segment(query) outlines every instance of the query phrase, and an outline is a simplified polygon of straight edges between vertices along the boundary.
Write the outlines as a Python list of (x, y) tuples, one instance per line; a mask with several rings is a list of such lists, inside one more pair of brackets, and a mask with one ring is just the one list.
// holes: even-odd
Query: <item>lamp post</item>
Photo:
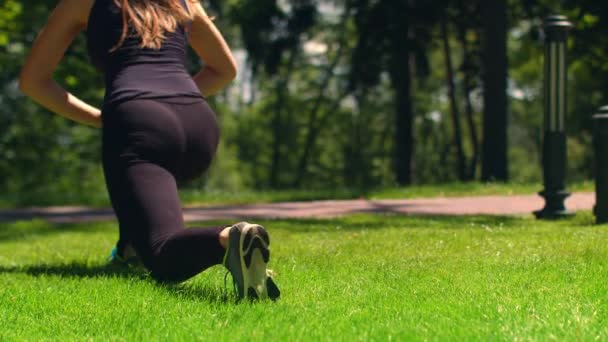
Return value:
[(596, 203), (594, 209), (594, 213), (596, 217), (596, 223), (604, 223), (608, 222), (608, 106), (604, 106), (599, 109), (598, 113), (592, 116), (593, 122), (593, 134), (595, 161), (595, 175)]
[(567, 73), (566, 46), (568, 33), (572, 26), (565, 16), (555, 15), (546, 17), (544, 23), (545, 38), (544, 103), (544, 133), (542, 157), (544, 185), (544, 190), (538, 194), (546, 199), (544, 209), (534, 212), (538, 219), (548, 219), (564, 217), (572, 214), (566, 210), (564, 201), (570, 195), (565, 188), (566, 158), (566, 137), (564, 129), (564, 119), (567, 109)]

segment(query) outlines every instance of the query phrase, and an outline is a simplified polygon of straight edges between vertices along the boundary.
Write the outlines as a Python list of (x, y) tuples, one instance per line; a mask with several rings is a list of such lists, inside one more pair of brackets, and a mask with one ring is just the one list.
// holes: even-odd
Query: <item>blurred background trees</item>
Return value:
[[(569, 180), (589, 179), (592, 175), (590, 117), (597, 106), (608, 104), (608, 3), (590, 0), (463, 1), (447, 0), (235, 0), (205, 2), (240, 62), (240, 76), (227, 90), (211, 100), (221, 121), (223, 138), (215, 164), (205, 177), (187, 186), (217, 190), (349, 187), (361, 189), (413, 184), (479, 180), (492, 181), (541, 182), (540, 153), (542, 125), (543, 17), (555, 13), (567, 15), (575, 26), (569, 41), (570, 50), (568, 134)], [(67, 202), (86, 196), (106, 196), (100, 162), (100, 132), (68, 122), (42, 109), (18, 93), (16, 82), (21, 65), (32, 42), (56, 0), (4, 0), (0, 7), (0, 191), (23, 204), (42, 202), (47, 194), (61, 194)], [(77, 95), (98, 106), (103, 96), (103, 80), (89, 64), (82, 35), (71, 48), (56, 74), (56, 79)], [(201, 65), (193, 53), (190, 57), (192, 71)]]

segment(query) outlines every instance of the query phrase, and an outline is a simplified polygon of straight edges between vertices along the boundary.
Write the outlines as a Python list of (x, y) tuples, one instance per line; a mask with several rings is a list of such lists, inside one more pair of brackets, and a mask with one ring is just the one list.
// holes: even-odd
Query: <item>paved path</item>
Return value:
[[(184, 208), (184, 217), (186, 221), (198, 221), (228, 219), (290, 218), (326, 218), (358, 213), (389, 213), (417, 215), (525, 215), (542, 208), (545, 201), (537, 195), (516, 195), (508, 196), (457, 197), (447, 198), (391, 200), (340, 200), (239, 205)], [(0, 222), (7, 222), (19, 220), (38, 218), (60, 223), (114, 220), (113, 212), (109, 209), (97, 209), (85, 207), (45, 207), (10, 210), (0, 210)], [(595, 193), (576, 193), (567, 198), (566, 205), (570, 211), (591, 210), (595, 202)]]

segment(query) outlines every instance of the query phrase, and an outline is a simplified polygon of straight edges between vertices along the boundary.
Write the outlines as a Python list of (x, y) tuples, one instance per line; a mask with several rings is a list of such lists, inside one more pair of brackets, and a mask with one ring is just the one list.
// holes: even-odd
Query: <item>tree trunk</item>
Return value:
[(471, 92), (474, 88), (472, 82), (472, 73), (474, 70), (471, 66), (472, 61), (469, 60), (469, 48), (466, 36), (466, 29), (459, 29), (459, 39), (461, 46), (463, 58), (463, 95), (465, 102), (465, 116), (471, 139), (472, 151), (472, 155), (470, 159), (466, 176), (466, 180), (474, 180), (476, 176), (477, 165), (479, 160), (479, 140), (477, 130), (474, 119), (474, 112), (471, 100)]
[(291, 51), (285, 74), (283, 75), (278, 75), (279, 78), (276, 83), (276, 100), (274, 104), (274, 116), (271, 124), (273, 133), (272, 158), (270, 173), (270, 185), (273, 189), (282, 186), (280, 179), (281, 167), (281, 149), (284, 143), (283, 134), (284, 124), (282, 119), (282, 115), (288, 94), (288, 86), (295, 62), (297, 53), (295, 49)]
[(466, 177), (466, 162), (463, 147), (459, 108), (456, 101), (454, 78), (454, 73), (451, 58), (451, 49), (449, 43), (447, 21), (447, 17), (443, 15), (440, 23), (446, 69), (446, 80), (448, 91), (448, 96), (450, 104), (450, 110), (452, 118), (452, 122), (454, 139), (454, 143), (456, 150), (458, 179), (464, 181)]
[(481, 7), (484, 33), (483, 38), (483, 54), (482, 58), (483, 74), (483, 88), (484, 110), (482, 154), (482, 181), (508, 181), (507, 148), (507, 11), (506, 0), (496, 0), (494, 1), (482, 1)]
[[(399, 24), (393, 24), (391, 35), (391, 60), (389, 68), (389, 72), (392, 85), (394, 91), (395, 107), (395, 125), (393, 157), (394, 170), (396, 183), (399, 185), (409, 185), (412, 181), (412, 174), (411, 170), (412, 164), (413, 138), (413, 118), (410, 59), (410, 45), (412, 32), (407, 15), (410, 6), (406, 5), (397, 6), (397, 10), (405, 16), (400, 20)], [(407, 7), (401, 12), (401, 7)]]

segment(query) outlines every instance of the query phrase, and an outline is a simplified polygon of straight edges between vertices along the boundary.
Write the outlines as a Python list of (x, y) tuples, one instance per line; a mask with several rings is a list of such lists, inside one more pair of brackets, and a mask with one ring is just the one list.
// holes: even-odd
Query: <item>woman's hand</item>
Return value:
[(91, 106), (69, 93), (52, 79), (53, 72), (77, 34), (84, 29), (93, 0), (61, 0), (50, 16), (47, 24), (42, 30), (32, 46), (30, 53), (21, 71), (19, 82), (19, 87), (21, 91), (46, 108), (66, 118), (95, 127), (101, 127), (101, 111)]
[(194, 17), (190, 34), (190, 43), (193, 48), (205, 63), (205, 67), (193, 77), (202, 94), (206, 96), (213, 95), (230, 83), (237, 76), (237, 68), (236, 63), (228, 45), (219, 31), (207, 15), (198, 1), (194, 3), (188, 1)]

